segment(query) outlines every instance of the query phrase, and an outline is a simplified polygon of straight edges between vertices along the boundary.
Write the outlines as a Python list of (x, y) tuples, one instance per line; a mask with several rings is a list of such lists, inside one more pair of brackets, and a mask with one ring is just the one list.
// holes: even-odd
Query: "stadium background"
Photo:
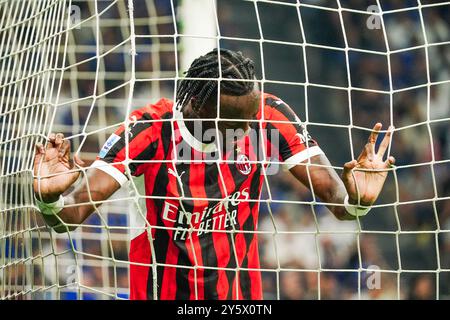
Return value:
[[(397, 299), (397, 270), (417, 270), (422, 272), (401, 272), (401, 299), (435, 299), (438, 284), (441, 299), (450, 299), (450, 273), (440, 272), (437, 282), (438, 256), (441, 269), (450, 269), (450, 233), (441, 233), (435, 238), (438, 220), (441, 229), (450, 230), (450, 200), (432, 201), (413, 201), (450, 196), (450, 165), (446, 162), (430, 166), (433, 145), (435, 161), (450, 159), (449, 122), (427, 122), (427, 86), (427, 73), (423, 34), (418, 9), (384, 15), (390, 50), (420, 47), (390, 55), (393, 90), (419, 86), (393, 94), (393, 124), (398, 128), (406, 127), (394, 134), (391, 151), (399, 165), (418, 165), (397, 170), (398, 189), (391, 174), (377, 203), (395, 203), (398, 190), (398, 202), (413, 202), (397, 206), (398, 220), (393, 205), (374, 209), (362, 222), (358, 248), (357, 235), (353, 233), (328, 233), (323, 231), (354, 231), (359, 228), (357, 222), (339, 222), (322, 206), (275, 203), (269, 205), (278, 231), (305, 232), (280, 234), (276, 236), (278, 252), (273, 249), (274, 236), (270, 234), (260, 236), (260, 251), (262, 267), (269, 271), (263, 272), (264, 298), (277, 299), (277, 285), (281, 299), (317, 299), (320, 286), (320, 299), (352, 299), (357, 297), (359, 258), (364, 268), (373, 265), (392, 272), (381, 272), (381, 288), (369, 290), (364, 284), (367, 274), (362, 273), (362, 299)], [(305, 46), (309, 82), (315, 84), (306, 88), (308, 98), (305, 102), (305, 70), (302, 47), (283, 43), (304, 43), (296, 8), (262, 2), (258, 5), (260, 25), (264, 38), (275, 41), (262, 44), (266, 79), (275, 81), (265, 84), (264, 90), (277, 95), (288, 103), (301, 118), (313, 122), (307, 129), (319, 143), (333, 165), (338, 166), (351, 159), (350, 142), (347, 126), (351, 115), (354, 125), (370, 129), (379, 120), (386, 128), (390, 121), (390, 95), (379, 91), (389, 91), (389, 74), (386, 55), (349, 51), (349, 67), (352, 86), (375, 91), (352, 90), (350, 109), (345, 51), (332, 49), (346, 47), (338, 12), (302, 6), (301, 14), (306, 42), (317, 46)], [(46, 265), (60, 264), (58, 274), (37, 261), (34, 273), (35, 284), (64, 283), (75, 273), (83, 285), (81, 299), (103, 299), (108, 297), (88, 288), (97, 288), (123, 298), (127, 298), (128, 278), (127, 270), (128, 240), (126, 233), (128, 202), (109, 202), (101, 207), (101, 215), (94, 215), (84, 224), (92, 226), (106, 224), (120, 228), (106, 231), (95, 227), (82, 227), (68, 239), (67, 235), (53, 235), (55, 241), (52, 247), (47, 230), (43, 227), (33, 244), (33, 255), (43, 254)], [(101, 126), (124, 121), (127, 87), (120, 88), (121, 83), (130, 76), (129, 48), (126, 44), (118, 50), (77, 66), (66, 73), (61, 94), (63, 100), (91, 96), (95, 89), (109, 93), (97, 100), (91, 98), (58, 108), (54, 129), (73, 137), (73, 150), (81, 146), (82, 158), (90, 164), (112, 129), (86, 136), (78, 135), (87, 120), (87, 133)], [(153, 80), (174, 77), (176, 68), (173, 37), (161, 38), (136, 38), (137, 51), (136, 64), (137, 78), (150, 79), (136, 82), (133, 105), (134, 109), (162, 97), (173, 98), (174, 84), (172, 80)], [(253, 2), (229, 0), (217, 2), (220, 34), (231, 39), (220, 39), (220, 46), (241, 51), (255, 61), (259, 79), (262, 75), (260, 47), (258, 41), (243, 41), (230, 38), (260, 39), (260, 32)], [(155, 0), (150, 7), (145, 1), (135, 1), (136, 34), (170, 35), (174, 33), (170, 1)], [(354, 48), (386, 52), (386, 44), (382, 29), (368, 29), (366, 23), (369, 15), (344, 12), (343, 17), (348, 45)], [(422, 9), (428, 43), (450, 42), (450, 5)], [(272, 199), (312, 201), (311, 193), (285, 173), (270, 177)], [(102, 13), (99, 20), (106, 22), (101, 28), (100, 45), (103, 52), (122, 41), (126, 36), (120, 24), (106, 23), (115, 19), (126, 19), (118, 6)], [(69, 40), (73, 62), (96, 56), (96, 37), (87, 23), (73, 33), (73, 38)], [(431, 83), (450, 80), (450, 44), (428, 48)], [(450, 114), (450, 82), (430, 87), (430, 119), (448, 118)], [(269, 208), (262, 202), (260, 213), (260, 230), (274, 231)], [(367, 137), (367, 131), (353, 128), (351, 132), (354, 151), (358, 153)], [(418, 5), (415, 0), (398, 1), (381, 1), (383, 11)], [(343, 7), (365, 10), (376, 1), (340, 0)], [(74, 1), (84, 18), (94, 15), (92, 4)], [(76, 299), (81, 290), (68, 287), (61, 290), (61, 299)], [(318, 6), (337, 8), (336, 1), (313, 1)], [(56, 298), (54, 292), (34, 293), (34, 298)], [(147, 19), (151, 13), (154, 22), (139, 24), (140, 18)], [(98, 67), (101, 75), (98, 84), (92, 78)], [(319, 262), (322, 269), (319, 286), (317, 272)], [(432, 169), (436, 180), (436, 195), (433, 186)], [(97, 256), (114, 257), (114, 261), (101, 259)], [(72, 255), (73, 247), (84, 254)], [(99, 11), (106, 5), (99, 1)], [(261, 199), (268, 199), (266, 189)], [(278, 268), (293, 270), (274, 272)], [(94, 114), (88, 114), (93, 104)], [(312, 208), (317, 215), (317, 226)], [(181, 30), (184, 22), (178, 20)]]

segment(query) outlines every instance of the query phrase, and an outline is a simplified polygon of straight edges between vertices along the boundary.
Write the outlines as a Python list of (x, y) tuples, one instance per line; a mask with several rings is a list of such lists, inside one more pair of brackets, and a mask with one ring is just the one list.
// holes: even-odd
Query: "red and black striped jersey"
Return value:
[(249, 134), (235, 143), (231, 150), (219, 152), (214, 143), (205, 144), (195, 139), (186, 127), (180, 111), (175, 110), (173, 101), (165, 99), (132, 112), (126, 126), (122, 125), (106, 142), (93, 165), (111, 175), (122, 185), (131, 179), (140, 190), (140, 211), (130, 213), (130, 224), (132, 236), (129, 255), (130, 263), (130, 299), (249, 299), (262, 299), (262, 289), (257, 234), (251, 231), (257, 230), (259, 199), (265, 174), (272, 168), (266, 164), (271, 158), (288, 168), (322, 152), (290, 107), (273, 95), (265, 94), (256, 117), (250, 126), (256, 134)]

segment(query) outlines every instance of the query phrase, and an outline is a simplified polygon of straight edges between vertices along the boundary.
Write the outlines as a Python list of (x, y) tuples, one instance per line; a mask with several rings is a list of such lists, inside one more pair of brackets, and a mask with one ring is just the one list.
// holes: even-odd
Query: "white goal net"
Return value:
[(195, 58), (217, 47), (240, 51), (255, 62), (257, 78), (263, 91), (278, 96), (291, 106), (340, 174), (344, 163), (357, 158), (373, 125), (378, 122), (396, 127), (388, 153), (396, 158), (396, 167), (389, 174), (382, 193), (368, 216), (356, 221), (338, 221), (314, 195), (287, 172), (265, 176), (260, 201), (258, 236), (264, 299), (450, 299), (450, 1), (422, 0), (399, 1), (391, 0), (291, 0), (277, 1), (255, 0), (28, 0), (24, 1), (0, 0), (0, 299), (129, 299), (129, 244), (134, 231), (130, 226), (130, 210), (142, 205), (145, 194), (136, 194), (138, 181), (132, 181), (99, 206), (91, 216), (73, 232), (58, 234), (45, 225), (33, 196), (33, 162), (36, 143), (45, 141), (51, 132), (62, 132), (72, 145), (72, 152), (80, 155), (88, 166), (93, 162), (107, 139), (122, 124), (129, 123), (127, 116), (134, 110), (164, 97), (173, 100), (177, 82)]

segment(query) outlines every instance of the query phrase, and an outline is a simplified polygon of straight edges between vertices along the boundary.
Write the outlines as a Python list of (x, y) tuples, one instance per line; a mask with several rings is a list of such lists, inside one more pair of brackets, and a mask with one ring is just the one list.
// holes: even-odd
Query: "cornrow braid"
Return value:
[[(220, 54), (222, 77), (226, 81), (220, 81), (220, 92), (228, 95), (239, 96), (245, 95), (251, 92), (254, 87), (254, 83), (250, 81), (233, 81), (227, 79), (232, 79), (253, 80), (255, 77), (254, 64), (252, 60), (243, 56), (241, 52), (237, 52), (225, 49), (215, 49), (210, 52), (194, 60), (188, 71), (184, 73), (187, 78), (219, 78), (218, 54)], [(202, 80), (184, 79), (179, 81), (176, 97), (176, 103), (178, 108), (183, 109), (193, 97), (196, 101), (193, 105), (194, 110), (198, 111), (203, 107), (210, 97), (216, 97), (219, 81), (215, 80)]]

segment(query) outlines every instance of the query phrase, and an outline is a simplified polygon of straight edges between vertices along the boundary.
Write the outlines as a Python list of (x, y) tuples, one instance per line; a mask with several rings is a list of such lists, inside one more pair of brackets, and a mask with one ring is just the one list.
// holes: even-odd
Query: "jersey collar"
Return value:
[(215, 143), (204, 143), (195, 138), (188, 129), (185, 124), (183, 120), (183, 113), (174, 106), (174, 118), (178, 125), (179, 130), (183, 140), (187, 142), (191, 147), (197, 151), (201, 152), (210, 153), (217, 151), (217, 147)]

